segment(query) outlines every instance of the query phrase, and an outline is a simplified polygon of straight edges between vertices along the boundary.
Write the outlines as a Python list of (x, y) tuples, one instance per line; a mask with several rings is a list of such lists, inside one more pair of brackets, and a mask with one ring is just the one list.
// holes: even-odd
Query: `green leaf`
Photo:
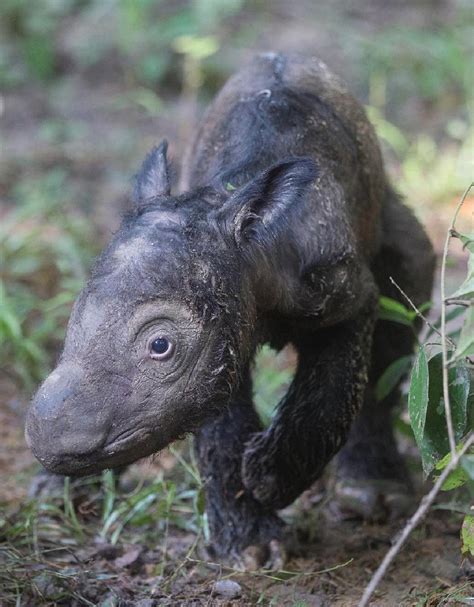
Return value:
[(31, 35), (23, 39), (22, 43), (24, 59), (30, 70), (36, 77), (42, 80), (46, 80), (53, 75), (55, 66), (55, 52), (53, 44), (54, 38), (46, 35)]
[[(443, 395), (442, 374), (442, 356), (440, 352), (426, 363), (427, 369), (423, 368), (427, 357), (418, 364), (421, 370), (415, 372), (416, 363), (413, 372), (410, 386), (409, 405), (410, 419), (422, 460), (424, 473), (428, 475), (436, 464), (449, 452), (449, 445)], [(464, 366), (458, 365), (449, 369), (448, 374), (448, 381), (453, 428), (456, 442), (461, 440), (466, 430), (468, 414), (467, 406), (470, 387), (470, 371)], [(427, 401), (423, 411), (423, 406), (425, 394), (420, 391), (428, 385)]]
[(474, 557), (474, 515), (466, 515), (463, 522), (461, 530), (461, 534), (462, 546), (461, 550), (462, 554), (469, 554)]
[(454, 360), (459, 360), (468, 357), (474, 357), (474, 306), (470, 306), (469, 310), (467, 311), (465, 320), (453, 359)]
[(448, 299), (474, 299), (474, 233), (470, 234), (465, 234), (457, 233), (457, 237), (462, 241), (465, 248), (469, 251), (468, 266), (468, 270), (466, 278), (462, 284)]
[(442, 485), (441, 490), (445, 491), (449, 491), (459, 487), (465, 484), (468, 479), (466, 472), (458, 465), (448, 476)]
[(474, 269), (469, 274), (465, 280), (457, 290), (451, 295), (450, 295), (448, 299), (460, 299), (464, 300), (469, 299), (474, 299)]
[(390, 364), (378, 380), (375, 389), (375, 394), (377, 401), (381, 401), (389, 395), (409, 369), (413, 358), (409, 355), (399, 358)]
[(196, 510), (200, 516), (203, 516), (205, 512), (205, 494), (204, 487), (201, 487), (197, 493), (196, 496), (196, 500), (195, 504)]
[[(463, 485), (474, 478), (474, 453), (468, 453), (461, 458), (459, 464), (448, 476), (441, 488), (444, 491), (448, 491), (459, 487)], [(435, 467), (436, 471), (442, 471), (448, 464), (451, 460), (451, 452), (448, 452), (443, 458), (436, 463)], [(463, 448), (461, 443), (455, 448), (458, 452)]]
[(470, 251), (474, 253), (474, 232), (469, 233), (465, 234), (464, 233), (456, 232), (456, 237), (460, 239), (463, 244), (463, 246), (469, 250)]
[(5, 308), (1, 311), (0, 324), (0, 334), (4, 334), (5, 340), (18, 341), (22, 338), (22, 332), (20, 323), (17, 317), (9, 310)]
[(451, 460), (451, 452), (449, 452), (437, 462), (435, 466), (435, 470), (442, 471), (447, 465)]
[(116, 496), (115, 487), (115, 478), (113, 470), (105, 470), (102, 474), (102, 482), (104, 494), (102, 519), (104, 523), (106, 522), (112, 512), (115, 501)]
[[(431, 301), (427, 301), (418, 306), (419, 313), (420, 312), (424, 314), (424, 313), (429, 311), (432, 307), (432, 303)], [(414, 311), (410, 312), (415, 315), (416, 318), (416, 312)]]
[(460, 461), (461, 461), (461, 465), (469, 479), (474, 481), (474, 453), (470, 454), (467, 454), (462, 457)]
[(411, 327), (416, 316), (415, 312), (410, 310), (398, 301), (382, 295), (379, 300), (379, 319), (386, 320), (409, 326)]
[(424, 443), (424, 431), (426, 420), (429, 390), (429, 374), (428, 363), (424, 347), (420, 347), (412, 370), (408, 400), (408, 406), (410, 419), (415, 438), (421, 453)]
[(196, 60), (202, 60), (215, 54), (219, 49), (219, 42), (215, 36), (182, 35), (177, 37), (173, 42), (173, 47), (177, 52), (191, 57)]
[[(468, 268), (468, 273), (466, 278), (462, 285), (451, 295), (451, 298), (458, 299), (474, 299), (474, 233), (468, 234), (457, 233), (457, 237), (461, 240), (466, 249), (469, 251)], [(453, 360), (458, 360), (467, 357), (474, 356), (474, 304), (467, 311), (464, 323)]]
[(405, 420), (398, 416), (394, 421), (394, 429), (399, 433), (404, 436), (408, 437), (412, 441), (414, 440), (414, 436), (412, 428), (409, 422)]

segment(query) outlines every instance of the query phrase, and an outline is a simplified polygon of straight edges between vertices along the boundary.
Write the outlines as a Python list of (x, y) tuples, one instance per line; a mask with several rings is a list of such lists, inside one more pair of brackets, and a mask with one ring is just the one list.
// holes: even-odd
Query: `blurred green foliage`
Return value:
[(469, 10), (459, 10), (456, 22), (432, 30), (409, 26), (388, 28), (362, 41), (362, 60), (369, 75), (370, 96), (369, 103), (376, 106), (401, 103), (414, 94), (423, 101), (443, 105), (450, 101), (463, 101), (470, 96), (472, 84), (471, 70), (474, 47), (472, 16)]
[[(455, 18), (450, 22), (431, 29), (406, 25), (386, 28), (372, 36), (362, 39), (358, 50), (362, 69), (361, 78), (367, 80), (368, 94), (368, 113), (380, 138), (386, 145), (395, 184), (408, 201), (422, 212), (433, 205), (450, 203), (461, 194), (464, 184), (470, 181), (472, 174), (472, 148), (474, 143), (472, 82), (474, 42), (474, 26), (471, 7), (466, 3), (457, 2)], [(404, 132), (392, 122), (405, 114), (413, 116), (407, 120), (415, 127)], [(431, 124), (420, 134), (418, 125)]]
[(400, 193), (404, 195), (408, 203), (423, 212), (429, 211), (433, 206), (449, 203), (458, 196), (463, 184), (469, 182), (472, 174), (472, 151), (474, 144), (474, 131), (467, 119), (452, 118), (446, 122), (444, 131), (438, 139), (432, 134), (405, 134), (385, 117), (383, 111), (374, 106), (367, 106), (367, 113), (376, 130), (378, 136), (385, 145), (391, 158), (393, 180)]
[[(0, 46), (0, 84), (11, 87), (26, 83), (32, 78), (46, 82), (59, 78), (72, 61), (78, 69), (90, 68), (112, 58), (123, 72), (123, 76), (137, 85), (153, 86), (167, 77), (174, 78), (177, 52), (173, 47), (174, 41), (182, 36), (199, 37), (212, 32), (227, 19), (239, 12), (245, 0), (196, 0), (185, 2), (165, 2), (158, 0), (122, 0), (118, 2), (111, 0), (43, 0), (33, 3), (26, 0), (4, 0), (0, 7), (0, 30), (2, 34)], [(85, 32), (86, 42), (80, 34), (76, 40), (74, 33)], [(64, 42), (64, 36), (70, 36), (70, 40)], [(67, 49), (67, 58), (61, 55)]]
[[(207, 40), (216, 50), (225, 43), (246, 44), (258, 34), (258, 22), (271, 20), (279, 10), (270, 3), (259, 0), (188, 0), (180, 2), (160, 0), (42, 0), (33, 3), (26, 0), (3, 0), (0, 7), (0, 84), (9, 87), (27, 83), (31, 78), (50, 83), (67, 72), (89, 68), (113, 61), (127, 81), (143, 86), (155, 86), (164, 80), (175, 81), (180, 40)], [(348, 55), (356, 58), (358, 78), (369, 90), (369, 104), (378, 107), (401, 107), (415, 98), (444, 111), (464, 102), (471, 94), (472, 53), (474, 44), (472, 12), (468, 3), (458, 0), (453, 8), (456, 18), (435, 28), (390, 25), (369, 36), (362, 37), (357, 31), (341, 38)], [(307, 22), (316, 21), (321, 17), (319, 9), (308, 10)], [(337, 24), (346, 32), (344, 14), (335, 10)], [(218, 69), (218, 62), (214, 62), (208, 69)], [(213, 53), (205, 53), (205, 59)]]
[(72, 303), (83, 283), (93, 257), (97, 252), (97, 238), (89, 223), (72, 200), (68, 199), (67, 174), (61, 169), (53, 169), (42, 176), (21, 181), (13, 190), (12, 195), (16, 206), (2, 218), (0, 229), (0, 356), (2, 370), (29, 390), (47, 373), (58, 350)]
[(51, 79), (55, 75), (57, 56), (56, 58), (55, 39), (59, 23), (81, 3), (74, 0), (42, 0), (38, 2), (32, 3), (27, 0), (4, 0), (0, 7), (0, 83), (4, 86), (14, 86), (28, 82), (29, 76), (43, 80)]

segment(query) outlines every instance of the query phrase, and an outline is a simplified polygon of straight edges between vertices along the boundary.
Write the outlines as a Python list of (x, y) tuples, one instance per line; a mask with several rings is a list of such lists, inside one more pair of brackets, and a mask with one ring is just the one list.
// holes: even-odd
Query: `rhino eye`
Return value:
[(160, 336), (161, 337), (156, 338), (150, 342), (150, 354), (152, 358), (160, 360), (164, 360), (170, 357), (173, 353), (174, 349), (174, 345), (168, 338)]

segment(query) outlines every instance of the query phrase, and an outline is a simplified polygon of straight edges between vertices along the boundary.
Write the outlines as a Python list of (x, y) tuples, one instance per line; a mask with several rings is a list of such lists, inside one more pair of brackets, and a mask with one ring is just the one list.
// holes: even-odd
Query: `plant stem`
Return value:
[(401, 548), (413, 530), (423, 518), (439, 492), (446, 479), (459, 462), (460, 459), (474, 443), (474, 433), (470, 433), (467, 438), (461, 450), (455, 453), (442, 472), (429, 492), (422, 499), (416, 511), (407, 522), (371, 579), (365, 590), (358, 607), (366, 607), (372, 595), (394, 559), (398, 554)]
[(454, 459), (456, 448), (449, 396), (448, 358), (447, 351), (446, 324), (446, 307), (447, 303), (445, 282), (446, 266), (449, 244), (451, 238), (454, 232), (454, 227), (460, 210), (474, 184), (472, 182), (464, 193), (455, 211), (450, 227), (447, 232), (443, 253), (442, 260), (440, 283), (441, 295), (441, 325), (442, 369), (443, 391), (445, 414), (451, 455)]
[[(390, 282), (394, 285), (408, 302), (411, 306), (419, 318), (421, 318), (430, 329), (435, 333), (442, 337), (441, 333), (426, 317), (418, 308), (411, 299), (397, 283), (391, 275), (389, 278)], [(456, 345), (447, 335), (446, 338), (450, 343), (450, 344), (454, 350), (456, 347)]]

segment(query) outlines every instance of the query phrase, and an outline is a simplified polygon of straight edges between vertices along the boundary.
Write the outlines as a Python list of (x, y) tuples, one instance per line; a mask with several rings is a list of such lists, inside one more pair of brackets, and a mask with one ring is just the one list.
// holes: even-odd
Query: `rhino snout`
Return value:
[(100, 408), (87, 410), (87, 384), (84, 372), (79, 365), (65, 364), (57, 367), (45, 381), (35, 395), (27, 416), (25, 432), (26, 442), (39, 461), (48, 469), (54, 472), (59, 472), (66, 467), (71, 467), (71, 461), (98, 451), (105, 444), (109, 428), (100, 418)]

